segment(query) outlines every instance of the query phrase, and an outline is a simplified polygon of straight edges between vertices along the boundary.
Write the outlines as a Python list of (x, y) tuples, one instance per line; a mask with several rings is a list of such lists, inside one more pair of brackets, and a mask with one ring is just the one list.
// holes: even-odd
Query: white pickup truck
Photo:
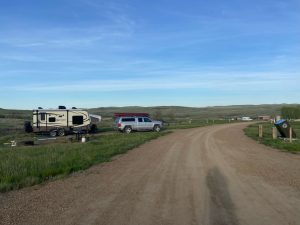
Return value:
[(115, 128), (121, 132), (130, 133), (133, 131), (150, 131), (150, 130), (158, 132), (161, 130), (162, 126), (163, 123), (161, 121), (157, 121), (153, 120), (148, 117), (137, 117), (134, 116), (130, 117), (117, 117), (115, 121)]

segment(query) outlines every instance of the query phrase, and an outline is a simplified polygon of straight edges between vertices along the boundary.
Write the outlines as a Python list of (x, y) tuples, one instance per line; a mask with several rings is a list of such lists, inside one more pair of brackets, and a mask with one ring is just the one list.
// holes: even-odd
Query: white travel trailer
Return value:
[[(63, 136), (67, 133), (71, 133), (81, 131), (79, 132), (84, 132), (95, 131), (97, 127), (97, 123), (101, 121), (101, 117), (96, 115), (90, 115), (86, 110), (76, 109), (69, 109), (64, 108), (60, 109), (39, 109), (33, 110), (33, 115), (32, 126), (25, 123), (25, 130), (28, 131), (30, 130), (36, 133), (48, 133), (52, 136)], [(31, 128), (27, 126), (31, 126)]]

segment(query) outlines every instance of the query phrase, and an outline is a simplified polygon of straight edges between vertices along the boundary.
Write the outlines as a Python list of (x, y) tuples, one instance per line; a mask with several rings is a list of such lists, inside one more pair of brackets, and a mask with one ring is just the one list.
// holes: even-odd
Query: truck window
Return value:
[(148, 118), (144, 118), (144, 122), (153, 122)]
[(56, 122), (56, 118), (54, 117), (49, 117), (49, 122)]
[(138, 118), (138, 122), (143, 122), (143, 119), (142, 118)]
[(122, 122), (135, 122), (135, 118), (122, 118)]
[(73, 125), (79, 125), (83, 124), (83, 116), (74, 116), (73, 115), (72, 120)]

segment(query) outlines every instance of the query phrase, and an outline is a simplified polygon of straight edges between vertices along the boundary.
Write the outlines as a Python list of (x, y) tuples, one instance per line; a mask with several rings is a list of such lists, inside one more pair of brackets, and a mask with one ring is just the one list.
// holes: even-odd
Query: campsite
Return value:
[[(97, 131), (87, 135), (87, 143), (76, 139), (76, 133), (54, 138), (44, 134), (42, 137), (51, 139), (41, 143), (36, 142), (32, 145), (22, 144), (21, 140), (30, 140), (41, 137), (39, 133), (27, 133), (21, 129), (21, 121), (27, 120), (30, 115), (36, 116), (36, 110), (26, 112), (2, 110), (1, 115), (2, 129), (0, 153), (1, 182), (0, 189), (3, 193), (0, 201), (5, 208), (1, 207), (1, 223), (6, 224), (39, 223), (41, 217), (45, 224), (60, 223), (71, 224), (78, 220), (85, 223), (107, 222), (117, 224), (130, 218), (140, 222), (151, 221), (143, 211), (147, 209), (160, 215), (159, 210), (166, 210), (170, 201), (179, 201), (181, 206), (185, 206), (187, 210), (179, 210), (191, 219), (202, 216), (192, 211), (204, 207), (203, 203), (185, 198), (183, 194), (198, 193), (198, 185), (206, 184), (212, 199), (217, 198), (219, 203), (212, 203), (210, 211), (214, 216), (212, 221), (219, 224), (224, 218), (234, 225), (237, 218), (233, 213), (233, 201), (237, 204), (250, 201), (247, 196), (253, 197), (265, 189), (254, 189), (250, 183), (253, 175), (262, 179), (267, 183), (275, 185), (280, 184), (288, 185), (295, 195), (300, 188), (300, 184), (297, 180), (299, 168), (299, 154), (290, 154), (299, 152), (300, 141), (296, 140), (291, 143), (283, 139), (272, 140), (271, 130), (272, 126), (269, 120), (263, 122), (258, 120), (250, 121), (237, 120), (218, 118), (219, 110), (209, 118), (188, 116), (175, 113), (168, 118), (169, 107), (166, 111), (162, 110), (153, 114), (169, 121), (161, 132), (136, 132), (129, 134), (118, 132), (112, 128), (113, 118), (103, 116)], [(89, 209), (88, 215), (96, 209), (96, 198), (102, 202), (105, 217), (86, 217), (80, 206), (70, 204), (67, 199), (76, 199)], [(247, 219), (260, 221), (258, 212), (263, 215), (271, 210), (257, 197), (255, 198), (262, 206), (250, 211)], [(277, 196), (276, 187), (263, 194), (277, 201), (284, 201)], [(139, 203), (134, 196), (149, 201), (150, 205), (145, 208), (134, 209)], [(250, 180), (244, 183), (241, 190), (236, 182), (237, 176), (247, 176)], [(264, 138), (258, 138), (257, 129), (259, 124), (265, 125)], [(168, 187), (174, 187), (177, 191), (182, 190), (177, 194), (171, 193), (162, 195)], [(114, 207), (119, 216), (115, 217), (106, 211), (106, 207)], [(143, 217), (128, 217), (128, 210), (134, 210)], [(290, 122), (298, 135), (300, 130), (300, 122)], [(3, 141), (16, 140), (16, 146), (3, 145)], [(50, 201), (50, 214), (43, 210), (45, 203)], [(15, 204), (19, 205), (18, 217), (13, 216)], [(274, 110), (274, 115), (280, 113), (275, 107), (270, 105), (267, 110)], [(225, 159), (227, 163), (233, 164), (230, 169), (220, 162)], [(244, 197), (238, 196), (240, 191), (247, 191), (248, 195)], [(197, 170), (186, 176), (193, 164)], [(106, 198), (113, 193), (115, 201), (111, 202)], [(290, 198), (285, 198), (285, 204), (294, 204)], [(135, 113), (122, 113), (122, 116), (131, 115), (146, 115)], [(240, 174), (231, 173), (233, 168), (239, 168)], [(261, 144), (267, 144), (281, 150), (270, 149)], [(181, 179), (192, 187), (182, 186)], [(234, 196), (230, 195), (231, 189), (237, 190)], [(290, 214), (290, 218), (297, 220), (296, 214)], [(282, 218), (275, 218), (278, 224), (283, 222)], [(271, 170), (275, 165), (281, 173)], [(240, 161), (248, 154), (246, 162)], [(72, 216), (65, 217), (64, 210)], [(167, 187), (159, 187), (162, 181)], [(177, 215), (176, 220), (180, 221), (181, 216)], [(153, 203), (149, 198), (158, 199)], [(108, 112), (104, 115), (116, 115)], [(268, 161), (267, 157), (272, 157), (272, 161)], [(56, 211), (63, 206), (63, 211)], [(203, 112), (208, 109), (197, 109)], [(127, 152), (124, 156), (116, 156)], [(269, 218), (270, 223), (276, 221)], [(199, 148), (205, 151), (198, 152)], [(282, 198), (286, 192), (282, 192)], [(136, 110), (130, 108), (131, 112)]]
[(53, 0), (49, 1), (27, 0), (1, 1), (0, 12), (0, 225), (300, 225), (300, 53), (300, 0), (247, 1), (163, 0), (158, 1), (136, 0)]

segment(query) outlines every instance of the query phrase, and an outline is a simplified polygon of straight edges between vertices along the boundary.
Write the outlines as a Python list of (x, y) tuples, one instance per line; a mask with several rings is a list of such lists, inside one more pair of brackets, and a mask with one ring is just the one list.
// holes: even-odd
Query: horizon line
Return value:
[[(85, 109), (89, 110), (90, 109), (109, 108), (132, 108), (136, 107), (143, 108), (150, 108), (169, 107), (175, 107), (190, 108), (201, 109), (205, 108), (224, 107), (228, 107), (247, 106), (268, 106), (272, 105), (276, 106), (283, 105), (300, 105), (300, 103), (264, 103), (262, 104), (239, 104), (233, 105), (235, 104), (224, 105), (204, 106), (198, 106), (200, 107), (194, 106), (174, 105), (165, 105), (145, 106), (141, 106), (135, 105), (137, 106), (132, 105), (122, 106), (113, 106), (93, 107), (75, 107), (78, 109)], [(22, 110), (26, 111), (33, 110), (37, 109), (39, 106), (38, 107), (30, 109), (18, 108), (20, 109), (14, 108), (4, 108), (0, 107), (0, 109), (5, 110)], [(45, 109), (58, 109), (58, 106), (57, 108), (51, 107), (47, 107), (49, 108), (42, 108)], [(69, 108), (66, 109), (70, 109), (72, 106)]]

